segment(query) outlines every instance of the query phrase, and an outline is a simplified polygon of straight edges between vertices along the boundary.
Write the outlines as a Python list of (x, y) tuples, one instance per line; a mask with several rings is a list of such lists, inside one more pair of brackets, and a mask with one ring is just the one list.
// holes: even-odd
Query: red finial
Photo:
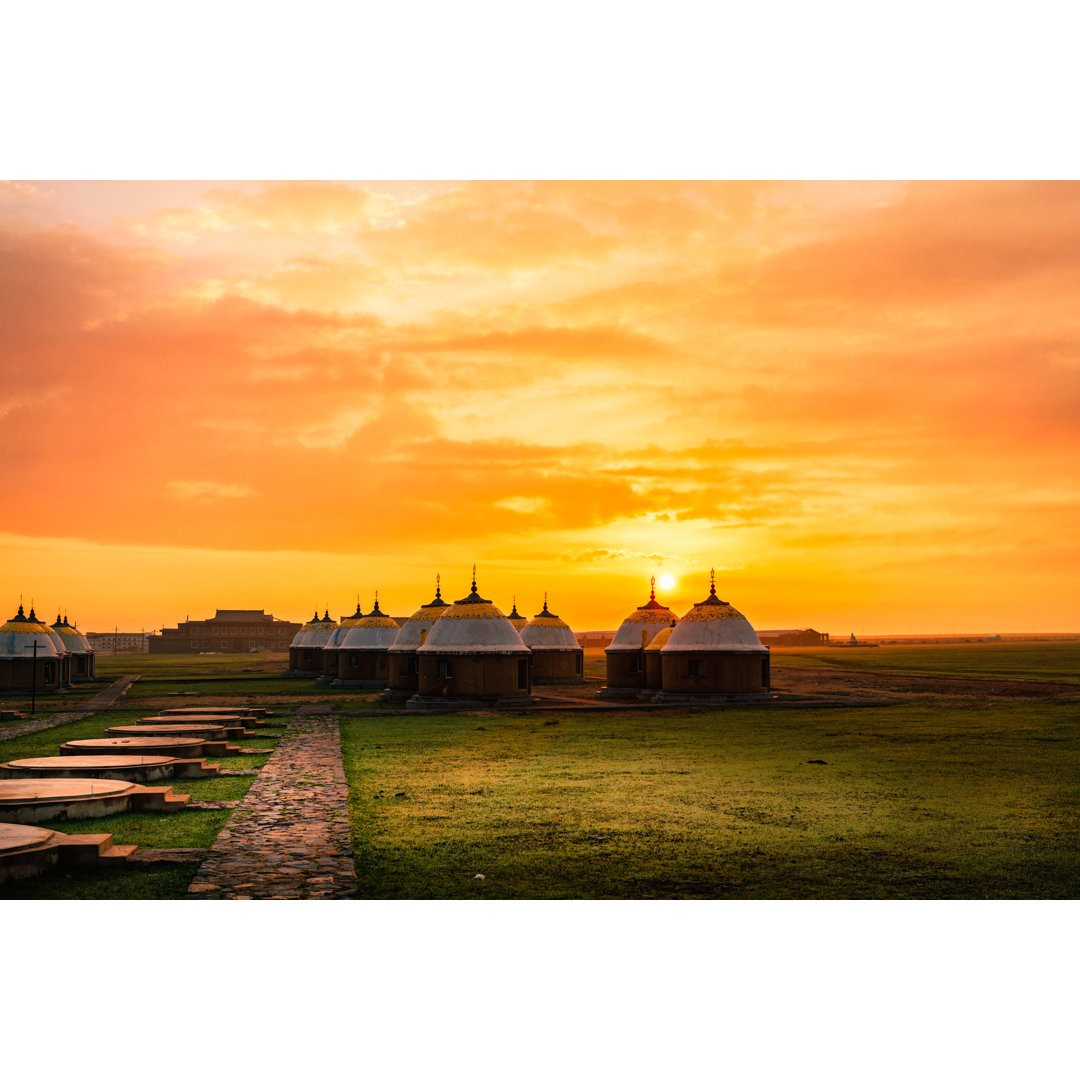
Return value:
[(650, 578), (651, 585), (650, 600), (655, 600), (655, 580), (656, 582), (655, 575)]

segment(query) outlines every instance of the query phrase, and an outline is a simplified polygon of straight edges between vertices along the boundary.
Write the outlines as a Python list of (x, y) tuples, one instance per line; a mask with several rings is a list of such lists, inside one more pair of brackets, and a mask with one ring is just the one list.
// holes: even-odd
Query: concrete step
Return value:
[(57, 834), (59, 848), (60, 862), (62, 866), (84, 869), (123, 865), (138, 849), (138, 845), (115, 845), (111, 834)]
[(205, 759), (189, 759), (178, 762), (174, 776), (189, 778), (200, 778), (215, 777), (220, 775), (220, 765), (209, 762)]
[(101, 854), (101, 861), (103, 864), (107, 862), (122, 863), (127, 861), (138, 849), (138, 845), (114, 845)]
[(182, 795), (169, 794), (165, 799), (161, 809), (167, 812), (175, 812), (183, 810), (191, 798), (191, 794), (180, 794)]

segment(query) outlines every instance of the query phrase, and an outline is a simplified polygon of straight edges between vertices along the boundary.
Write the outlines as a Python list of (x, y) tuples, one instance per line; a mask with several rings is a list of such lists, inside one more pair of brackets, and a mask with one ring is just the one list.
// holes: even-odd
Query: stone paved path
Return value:
[(347, 808), (348, 787), (344, 776), (337, 717), (302, 711), (293, 720), (270, 759), (215, 842), (189, 887), (187, 899), (354, 899), (356, 886)]
[(94, 713), (108, 708), (115, 704), (139, 676), (135, 675), (125, 675), (97, 694), (83, 702), (81, 707), (77, 710), (68, 711), (4, 726), (0, 731), (0, 742), (61, 725), (68, 722), (84, 719)]

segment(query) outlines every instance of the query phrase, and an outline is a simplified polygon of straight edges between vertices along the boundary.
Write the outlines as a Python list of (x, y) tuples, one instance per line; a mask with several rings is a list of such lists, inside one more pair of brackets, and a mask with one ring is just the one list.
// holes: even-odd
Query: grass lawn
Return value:
[(989, 642), (974, 644), (939, 645), (885, 645), (868, 649), (817, 648), (773, 650), (771, 662), (776, 666), (823, 666), (856, 671), (922, 673), (991, 678), (1030, 679), (1080, 683), (1080, 642)]
[(182, 900), (197, 869), (196, 865), (178, 867), (137, 870), (119, 870), (60, 872), (26, 880), (6, 883), (0, 887), (0, 899), (19, 900)]
[(885, 708), (795, 711), (742, 708), (699, 714), (460, 715), (342, 719), (341, 727), (360, 895), (375, 898), (1074, 898), (1080, 895), (1080, 839), (1075, 826), (1080, 800), (1080, 718), (1075, 705), (1012, 703), (989, 707), (908, 705)]

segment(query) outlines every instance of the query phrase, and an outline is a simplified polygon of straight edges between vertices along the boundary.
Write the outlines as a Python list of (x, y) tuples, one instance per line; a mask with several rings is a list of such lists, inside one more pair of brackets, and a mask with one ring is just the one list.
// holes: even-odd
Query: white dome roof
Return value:
[(528, 624), (528, 620), (519, 614), (516, 607), (516, 596), (513, 602), (513, 606), (512, 610), (507, 617), (516, 630), (520, 633)]
[(762, 645), (754, 629), (745, 617), (728, 603), (717, 598), (713, 584), (708, 598), (691, 609), (673, 630), (667, 643), (660, 649), (662, 653), (710, 651), (768, 653), (767, 648)]
[(65, 615), (62, 623), (58, 618), (52, 628), (61, 638), (67, 652), (81, 654), (94, 652), (88, 641), (74, 626), (69, 624)]
[(329, 616), (327, 610), (322, 620), (318, 617), (316, 609), (313, 619), (304, 625), (291, 642), (290, 647), (323, 648), (337, 625)]
[(577, 651), (580, 647), (571, 629), (565, 621), (548, 611), (546, 595), (542, 612), (537, 614), (520, 632), (521, 640), (533, 651)]
[(678, 617), (670, 609), (656, 601), (654, 586), (648, 603), (634, 610), (622, 623), (605, 652), (617, 651), (636, 651), (649, 644), (658, 632), (666, 627), (670, 627), (678, 622)]
[(388, 649), (394, 642), (400, 629), (394, 620), (380, 612), (376, 593), (375, 605), (372, 612), (356, 621), (347, 631), (339, 646), (341, 650), (380, 651)]
[(340, 623), (335, 629), (323, 647), (325, 649), (338, 649), (342, 647), (343, 640), (350, 628), (358, 624), (364, 617), (358, 600), (356, 611), (352, 616), (342, 619)]
[(43, 623), (37, 621), (33, 608), (29, 617), (24, 615), (21, 603), (17, 615), (0, 627), (0, 658), (33, 658), (35, 641), (38, 647), (36, 654), (38, 658), (56, 658), (62, 654), (64, 646), (58, 645), (59, 636)]
[(417, 653), (434, 654), (517, 654), (528, 655), (530, 651), (507, 618), (493, 603), (480, 597), (474, 579), (471, 594), (455, 603), (434, 622), (423, 645), (417, 649)]
[(311, 640), (311, 636), (314, 631), (319, 630), (323, 623), (322, 619), (319, 618), (319, 610), (316, 609), (314, 615), (304, 624), (300, 628), (296, 633), (296, 637), (289, 643), (288, 647), (292, 649), (298, 649), (310, 644)]
[(394, 653), (412, 653), (421, 645), (423, 633), (430, 630), (433, 623), (452, 607), (441, 598), (441, 589), (437, 583), (436, 597), (430, 602), (421, 606), (399, 630), (398, 635), (390, 649)]

